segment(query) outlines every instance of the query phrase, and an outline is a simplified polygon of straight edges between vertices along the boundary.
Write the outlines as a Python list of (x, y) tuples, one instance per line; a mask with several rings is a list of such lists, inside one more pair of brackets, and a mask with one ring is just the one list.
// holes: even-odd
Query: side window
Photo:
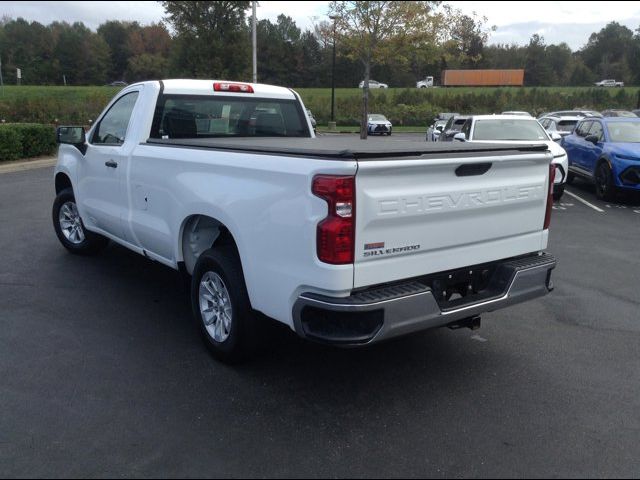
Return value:
[(130, 118), (138, 96), (138, 92), (132, 92), (121, 97), (109, 110), (100, 121), (96, 128), (92, 138), (92, 143), (98, 145), (122, 145), (124, 142)]
[(540, 122), (543, 127), (543, 128), (547, 129), (549, 126), (550, 120), (548, 119), (544, 119), (540, 121)]
[(577, 135), (582, 137), (586, 137), (587, 133), (589, 130), (593, 122), (591, 121), (584, 121), (577, 126), (576, 133)]
[(464, 133), (467, 140), (470, 138), (471, 125), (472, 121), (471, 119), (467, 119), (463, 126), (461, 130), (461, 133)]
[(453, 123), (453, 117), (451, 117), (444, 126), (443, 131), (447, 132), (446, 131), (450, 130)]
[(598, 136), (599, 141), (603, 141), (603, 128), (601, 123), (597, 121), (594, 121), (589, 131), (588, 135), (594, 135)]

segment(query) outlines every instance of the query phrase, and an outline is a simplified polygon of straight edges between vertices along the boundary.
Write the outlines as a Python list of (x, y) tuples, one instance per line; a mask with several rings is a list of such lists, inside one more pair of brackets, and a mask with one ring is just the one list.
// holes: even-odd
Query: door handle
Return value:
[(114, 160), (110, 160), (106, 162), (105, 161), (105, 166), (109, 167), (110, 168), (117, 168), (118, 164)]

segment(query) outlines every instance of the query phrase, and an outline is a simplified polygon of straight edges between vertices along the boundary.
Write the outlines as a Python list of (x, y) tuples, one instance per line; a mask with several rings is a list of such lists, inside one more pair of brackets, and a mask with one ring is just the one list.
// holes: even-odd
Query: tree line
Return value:
[[(16, 67), (22, 70), (22, 84), (79, 85), (100, 85), (118, 80), (131, 82), (161, 78), (223, 78), (249, 81), (251, 77), (251, 48), (250, 1), (220, 1), (214, 2), (164, 1), (166, 17), (163, 23), (141, 25), (137, 22), (106, 21), (94, 32), (82, 23), (54, 22), (48, 25), (22, 19), (3, 18), (0, 22), (0, 57), (5, 84), (16, 84)], [(566, 43), (547, 45), (541, 36), (534, 34), (527, 45), (488, 44), (493, 27), (487, 26), (487, 19), (466, 15), (443, 2), (430, 2), (430, 41), (419, 45), (403, 58), (386, 57), (371, 65), (370, 77), (394, 87), (414, 87), (417, 80), (432, 74), (438, 83), (442, 70), (456, 68), (525, 68), (525, 85), (536, 86), (574, 86), (587, 85), (604, 78), (614, 78), (629, 84), (640, 84), (640, 28), (635, 32), (616, 22), (611, 22), (598, 32), (592, 33), (582, 48), (574, 52)], [(260, 82), (299, 87), (328, 87), (331, 83), (333, 41), (337, 37), (335, 77), (336, 87), (354, 87), (363, 79), (363, 64), (349, 52), (349, 40), (333, 34), (333, 22), (327, 19), (318, 23), (311, 29), (301, 30), (289, 16), (281, 15), (275, 21), (259, 20), (257, 24), (258, 61), (258, 78)]]

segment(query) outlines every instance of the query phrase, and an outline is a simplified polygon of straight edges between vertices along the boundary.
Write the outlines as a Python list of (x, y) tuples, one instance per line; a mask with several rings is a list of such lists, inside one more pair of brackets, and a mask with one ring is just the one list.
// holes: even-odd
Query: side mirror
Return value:
[(79, 149), (84, 154), (86, 150), (86, 136), (84, 127), (80, 126), (59, 126), (56, 131), (56, 140), (58, 144), (67, 144), (72, 145)]
[(435, 129), (440, 132), (442, 132), (444, 128), (444, 126), (440, 125), (441, 126), (436, 126)]
[(466, 141), (466, 137), (465, 133), (460, 132), (460, 133), (455, 134), (453, 137), (454, 140), (457, 141), (465, 142)]
[(558, 132), (552, 131), (553, 132), (549, 132), (549, 134), (552, 140), (556, 142), (560, 141), (562, 138), (562, 134), (561, 136)]
[(599, 139), (599, 136), (597, 135), (589, 135), (585, 137), (585, 141), (587, 141), (593, 143), (594, 145), (598, 143)]

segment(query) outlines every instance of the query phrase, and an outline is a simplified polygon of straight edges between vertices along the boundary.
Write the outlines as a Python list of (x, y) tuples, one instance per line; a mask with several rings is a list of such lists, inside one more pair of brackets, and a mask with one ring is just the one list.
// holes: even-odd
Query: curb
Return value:
[(10, 173), (35, 169), (50, 167), (55, 165), (58, 157), (41, 157), (32, 160), (18, 161), (13, 161), (5, 163), (0, 163), (0, 174)]

